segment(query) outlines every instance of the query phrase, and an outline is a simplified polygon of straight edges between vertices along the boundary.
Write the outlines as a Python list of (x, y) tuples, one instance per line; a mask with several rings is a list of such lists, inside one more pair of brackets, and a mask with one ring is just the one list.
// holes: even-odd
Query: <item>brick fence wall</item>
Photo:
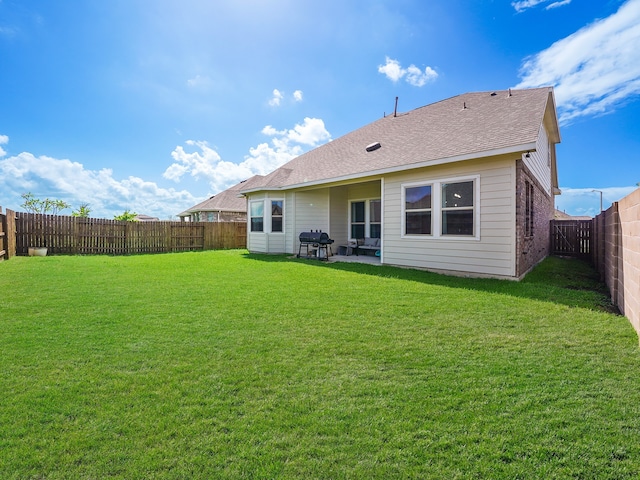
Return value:
[(613, 205), (594, 219), (595, 244), (593, 251), (594, 262), (610, 292), (612, 301), (629, 320), (640, 337), (640, 188)]

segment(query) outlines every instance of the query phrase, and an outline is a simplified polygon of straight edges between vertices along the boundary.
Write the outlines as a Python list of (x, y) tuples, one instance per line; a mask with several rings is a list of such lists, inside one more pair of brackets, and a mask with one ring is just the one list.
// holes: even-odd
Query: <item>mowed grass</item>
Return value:
[(637, 336), (627, 319), (612, 312), (606, 294), (589, 265), (576, 260), (549, 258), (522, 282), (452, 278), (426, 272), (395, 268), (296, 260), (280, 256), (254, 256), (241, 250), (121, 257), (17, 257), (0, 265), (0, 479), (372, 478), (545, 478), (618, 479), (640, 477), (640, 355)]

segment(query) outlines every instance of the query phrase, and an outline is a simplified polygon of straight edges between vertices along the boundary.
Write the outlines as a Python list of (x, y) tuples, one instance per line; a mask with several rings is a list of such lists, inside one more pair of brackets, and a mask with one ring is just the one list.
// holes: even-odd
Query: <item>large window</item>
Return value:
[(283, 232), (283, 200), (271, 200), (271, 232)]
[(442, 235), (474, 235), (474, 181), (465, 181), (467, 182), (447, 183), (442, 183)]
[(264, 201), (255, 201), (250, 203), (250, 218), (251, 232), (263, 232), (264, 226)]
[(402, 236), (420, 236), (432, 238), (451, 237), (470, 237), (479, 238), (477, 221), (479, 217), (478, 204), (478, 189), (479, 176), (408, 184), (402, 185)]
[(352, 201), (350, 205), (350, 239), (361, 239), (366, 237), (377, 238), (381, 238), (381, 226), (382, 220), (381, 199), (373, 199), (369, 200), (364, 200)]
[(432, 185), (422, 185), (420, 186), (405, 188), (405, 233), (408, 235), (431, 235), (432, 231)]

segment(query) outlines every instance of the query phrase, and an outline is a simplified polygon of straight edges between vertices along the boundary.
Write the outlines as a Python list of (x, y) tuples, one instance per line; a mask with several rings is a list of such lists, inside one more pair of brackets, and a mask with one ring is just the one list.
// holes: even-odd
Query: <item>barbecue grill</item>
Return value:
[(328, 234), (326, 232), (316, 231), (309, 231), (307, 232), (301, 232), (299, 236), (299, 252), (297, 256), (299, 259), (301, 256), (301, 251), (304, 245), (306, 249), (306, 257), (309, 257), (313, 255), (313, 249), (310, 253), (310, 247), (317, 249), (316, 256), (321, 259), (328, 260), (329, 254), (331, 251), (331, 246), (334, 242), (334, 240), (329, 238)]

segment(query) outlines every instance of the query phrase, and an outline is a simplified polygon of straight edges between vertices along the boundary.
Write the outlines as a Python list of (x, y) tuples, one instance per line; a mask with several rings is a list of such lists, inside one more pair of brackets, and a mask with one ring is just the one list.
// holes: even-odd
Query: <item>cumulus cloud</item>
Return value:
[(560, 123), (567, 124), (577, 117), (604, 114), (612, 111), (625, 101), (640, 94), (640, 0), (629, 0), (615, 14), (586, 26), (573, 34), (555, 43), (545, 50), (525, 60), (520, 71), (521, 82), (515, 88), (528, 88), (549, 85), (554, 86), (558, 106)]
[(609, 208), (612, 203), (620, 200), (634, 191), (638, 187), (632, 186), (627, 187), (618, 187), (600, 188), (596, 187), (590, 188), (571, 188), (561, 187), (562, 194), (556, 197), (556, 208), (570, 215), (579, 216), (589, 216), (593, 217), (600, 213), (600, 191), (602, 191), (603, 210)]
[(283, 95), (278, 89), (274, 89), (272, 93), (272, 97), (269, 101), (269, 105), (272, 106), (279, 106), (284, 96)]
[(407, 83), (413, 86), (420, 87), (424, 86), (427, 82), (435, 80), (438, 76), (438, 73), (432, 68), (428, 66), (423, 71), (419, 68), (412, 64), (406, 69), (401, 66), (400, 62), (387, 56), (386, 59), (386, 64), (378, 66), (378, 72), (384, 74), (387, 78), (395, 83), (404, 77)]
[[(268, 103), (271, 107), (276, 107), (280, 106), (282, 102), (286, 97), (284, 92), (278, 89), (273, 89), (272, 96)], [(291, 96), (291, 100), (296, 103), (303, 101), (303, 94), (302, 90), (295, 90)]]
[(270, 142), (265, 142), (249, 149), (249, 153), (242, 162), (238, 163), (223, 160), (218, 153), (205, 142), (192, 140), (185, 142), (189, 146), (197, 149), (188, 153), (183, 146), (179, 146), (171, 153), (175, 161), (164, 173), (164, 177), (178, 182), (185, 175), (206, 179), (215, 193), (226, 189), (256, 174), (265, 175), (304, 152), (306, 148), (312, 148), (332, 139), (329, 133), (326, 129), (323, 120), (315, 118), (305, 118), (302, 124), (297, 124), (291, 129), (278, 130), (270, 125), (265, 126), (261, 133), (270, 138)]
[(81, 163), (45, 156), (36, 156), (27, 152), (0, 160), (0, 190), (4, 204), (17, 210), (22, 202), (20, 195), (32, 191), (35, 196), (61, 199), (68, 202), (75, 208), (87, 202), (91, 209), (91, 215), (96, 217), (111, 218), (127, 209), (140, 213), (166, 218), (176, 214), (194, 204), (196, 200), (188, 191), (160, 188), (157, 184), (132, 176), (121, 180), (115, 179), (111, 169), (87, 170)]

